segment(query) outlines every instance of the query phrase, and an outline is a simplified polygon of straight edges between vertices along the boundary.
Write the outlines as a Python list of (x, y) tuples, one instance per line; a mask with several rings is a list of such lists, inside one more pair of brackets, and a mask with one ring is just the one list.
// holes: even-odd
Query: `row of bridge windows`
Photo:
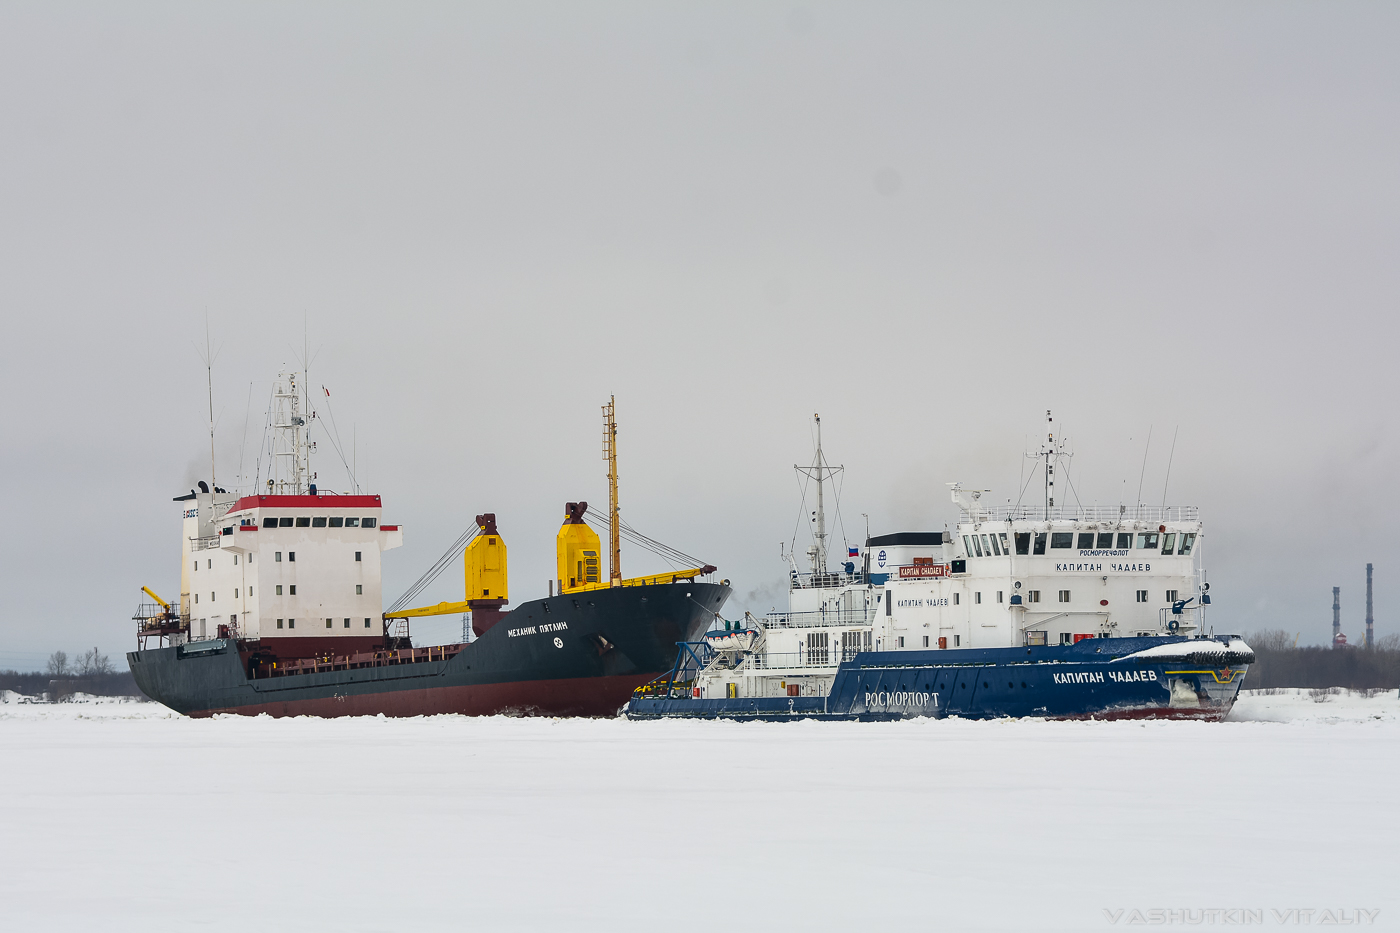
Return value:
[[(1188, 556), (1192, 553), (1197, 533), (1121, 532), (1102, 532), (1019, 532), (1014, 534), (1015, 554), (1020, 555), (1044, 555), (1048, 545), (1050, 549), (1109, 550), (1138, 550), (1159, 552), (1164, 556), (1176, 555)], [(1011, 554), (1008, 535), (1005, 531), (981, 534), (963, 535), (965, 555), (978, 557), (1007, 556)]]

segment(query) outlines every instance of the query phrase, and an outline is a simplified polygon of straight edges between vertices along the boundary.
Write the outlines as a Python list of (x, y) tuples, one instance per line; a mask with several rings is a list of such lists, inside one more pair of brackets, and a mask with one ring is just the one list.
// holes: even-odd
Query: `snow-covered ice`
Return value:
[(927, 930), (1106, 930), (1126, 925), (1134, 909), (1255, 909), (1275, 928), (1274, 910), (1380, 910), (1371, 929), (1400, 929), (1394, 879), (1400, 810), (1393, 786), (1400, 762), (1400, 702), (1395, 691), (1375, 695), (1248, 692), (1226, 723), (966, 722), (748, 724), (441, 717), (413, 719), (187, 719), (146, 703), (0, 704), (0, 801), (6, 868), (0, 875), (0, 927), (18, 930)]

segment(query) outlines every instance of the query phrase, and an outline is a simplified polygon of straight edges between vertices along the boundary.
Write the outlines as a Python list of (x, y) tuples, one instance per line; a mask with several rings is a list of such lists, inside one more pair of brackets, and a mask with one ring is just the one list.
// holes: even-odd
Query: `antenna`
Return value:
[(1150, 443), (1153, 426), (1149, 425), (1149, 433), (1144, 452), (1144, 456), (1142, 468), (1140, 475), (1140, 482), (1136, 500), (1135, 501), (1135, 507), (1140, 509), (1142, 505), (1141, 496), (1142, 485), (1145, 474), (1145, 468), (1150, 448)]
[(826, 463), (821, 447), (821, 424), (819, 414), (813, 414), (816, 428), (816, 449), (814, 461), (810, 468), (794, 464), (794, 469), (801, 474), (815, 480), (817, 485), (817, 507), (811, 519), (815, 527), (813, 534), (815, 543), (808, 551), (813, 573), (827, 573), (827, 537), (824, 506), (824, 482), (844, 470), (843, 466), (832, 467)]
[(620, 534), (618, 494), (618, 484), (615, 407), (615, 396), (610, 396), (610, 402), (602, 408), (604, 424), (603, 447), (603, 457), (608, 463), (610, 549), (611, 553), (610, 586), (621, 586), (620, 551)]
[(1164, 482), (1164, 490), (1162, 504), (1163, 509), (1165, 509), (1171, 467), (1174, 456), (1174, 449), (1179, 429), (1179, 424), (1174, 430), (1173, 440), (1167, 469), (1166, 479)]
[(246, 451), (246, 440), (251, 408), (251, 396), (254, 384), (250, 381), (248, 397), (245, 409), (245, 425), (242, 442), (240, 449), (240, 458), (237, 479), (240, 489), (243, 485), (243, 471), (244, 459)]
[(206, 344), (204, 356), (206, 367), (208, 398), (210, 446), (211, 460), (211, 489), (217, 491), (214, 438), (215, 428), (214, 416), (212, 406), (212, 364), (213, 352), (211, 346), (208, 318), (206, 310)]

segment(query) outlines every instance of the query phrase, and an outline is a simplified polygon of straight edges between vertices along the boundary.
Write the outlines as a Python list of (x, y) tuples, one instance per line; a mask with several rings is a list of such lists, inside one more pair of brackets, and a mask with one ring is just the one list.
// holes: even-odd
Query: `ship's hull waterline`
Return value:
[(361, 715), (410, 716), (434, 714), (596, 716), (614, 716), (636, 689), (671, 667), (677, 642), (695, 640), (710, 626), (731, 591), (726, 584), (679, 581), (675, 583), (606, 588), (529, 601), (508, 614), (481, 637), (446, 659), (250, 678), (256, 644), (219, 640), (128, 653), (135, 681), (148, 696), (185, 715), (207, 716), (219, 713), (334, 716)]

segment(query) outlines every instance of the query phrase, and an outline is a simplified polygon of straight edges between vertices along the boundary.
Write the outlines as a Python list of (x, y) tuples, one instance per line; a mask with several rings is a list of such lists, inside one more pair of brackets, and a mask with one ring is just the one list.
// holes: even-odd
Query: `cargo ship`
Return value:
[[(694, 641), (711, 627), (731, 591), (727, 581), (713, 579), (716, 567), (700, 563), (659, 575), (623, 579), (620, 569), (620, 535), (647, 542), (619, 520), (615, 405), (604, 405), (604, 457), (608, 460), (610, 568), (604, 564), (601, 539), (589, 522), (602, 523), (585, 502), (568, 503), (556, 539), (557, 576), (546, 595), (509, 608), (507, 547), (493, 513), (485, 513), (407, 593), (413, 597), (461, 555), (466, 599), (407, 609), (403, 598), (386, 612), (382, 610), (381, 556), (402, 544), (404, 528), (384, 522), (380, 495), (331, 494), (314, 483), (307, 426), (315, 419), (295, 376), (283, 373), (273, 393), (271, 462), (266, 491), (234, 495), (210, 482), (176, 499), (183, 514), (181, 590), (178, 606), (143, 588), (150, 599), (136, 610), (138, 648), (127, 655), (135, 680), (147, 696), (191, 717), (220, 714), (417, 716), (426, 714), (614, 716), (637, 688), (668, 670), (678, 642)], [(413, 618), (469, 613), (472, 630), (457, 644), (416, 646), (409, 630)], [(665, 548), (666, 557), (685, 563), (680, 552)]]
[(1211, 599), (1201, 556), (1203, 527), (1196, 507), (1072, 508), (1056, 504), (1054, 476), (1065, 449), (1047, 412), (1046, 441), (1035, 455), (1043, 472), (1044, 505), (985, 506), (980, 491), (949, 484), (960, 514), (955, 530), (899, 532), (867, 537), (836, 570), (829, 567), (822, 487), (835, 470), (823, 459), (818, 418), (816, 462), (798, 469), (817, 482), (817, 503), (806, 571), (790, 556), (788, 610), (745, 619), (680, 646), (671, 672), (639, 690), (627, 707), (630, 718), (821, 719), (881, 720), (920, 717), (1171, 718), (1223, 720), (1235, 701), (1255, 654), (1238, 635), (1215, 634), (1205, 618)]

